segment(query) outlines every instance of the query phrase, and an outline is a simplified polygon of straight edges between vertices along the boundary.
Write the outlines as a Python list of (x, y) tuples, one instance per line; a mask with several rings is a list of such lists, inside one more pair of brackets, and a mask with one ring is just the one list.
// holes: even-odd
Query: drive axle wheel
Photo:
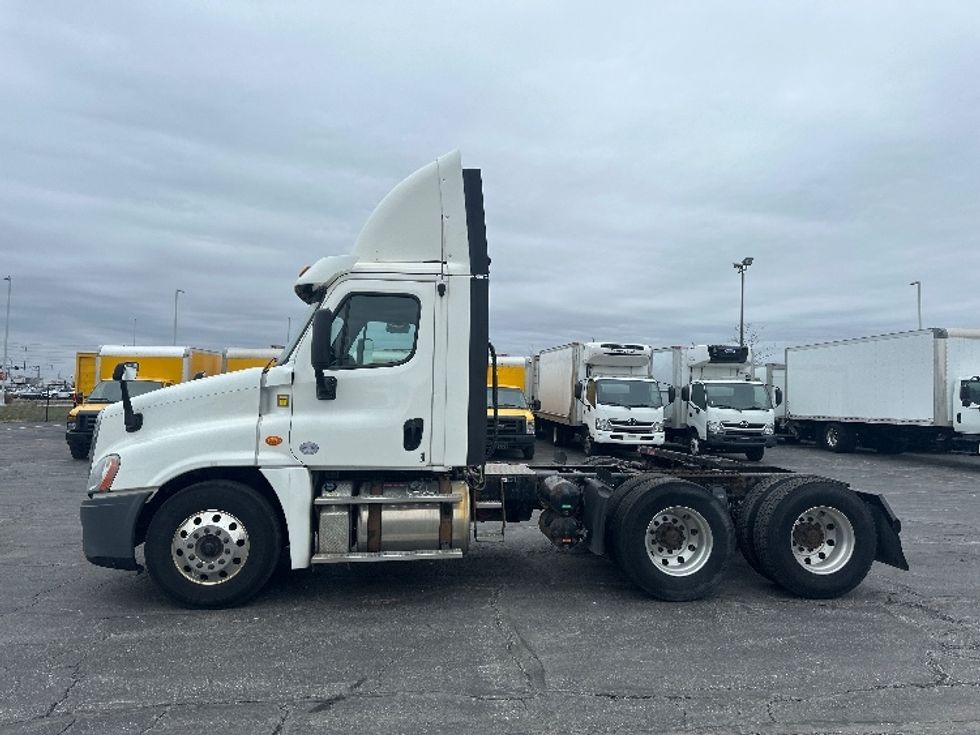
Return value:
[(739, 505), (735, 519), (735, 534), (738, 547), (743, 556), (752, 568), (761, 575), (768, 577), (767, 573), (760, 563), (754, 547), (753, 534), (759, 509), (762, 503), (771, 493), (774, 489), (794, 478), (792, 476), (770, 478), (759, 481), (745, 496)]
[(698, 599), (710, 593), (718, 584), (733, 550), (734, 536), (729, 512), (720, 501), (703, 488), (687, 481), (669, 479), (653, 485), (634, 489), (618, 507), (614, 521), (616, 557), (631, 580), (653, 597), (670, 601), (682, 601)]
[(777, 487), (761, 504), (755, 524), (753, 539), (759, 562), (769, 577), (794, 594), (810, 598), (831, 598), (845, 594), (858, 585), (868, 573), (875, 557), (877, 546), (877, 531), (873, 517), (860, 497), (841, 484), (817, 480), (802, 480)]
[(263, 496), (247, 485), (228, 481), (209, 481), (190, 486), (165, 501), (151, 520), (147, 532), (144, 553), (150, 577), (170, 596), (183, 604), (194, 607), (225, 607), (243, 603), (259, 592), (276, 568), (281, 546), (281, 534), (275, 513)]

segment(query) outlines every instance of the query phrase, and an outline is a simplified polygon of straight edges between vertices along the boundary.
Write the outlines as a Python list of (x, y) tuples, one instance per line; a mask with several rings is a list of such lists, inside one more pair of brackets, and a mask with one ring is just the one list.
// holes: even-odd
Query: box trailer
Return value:
[(815, 441), (832, 452), (848, 452), (861, 445), (888, 454), (911, 448), (947, 448), (964, 442), (976, 449), (980, 436), (980, 330), (931, 328), (787, 348), (785, 354), (786, 378), (786, 428), (794, 437)]
[(230, 347), (223, 350), (221, 373), (256, 367), (267, 367), (283, 350), (275, 348), (252, 348)]

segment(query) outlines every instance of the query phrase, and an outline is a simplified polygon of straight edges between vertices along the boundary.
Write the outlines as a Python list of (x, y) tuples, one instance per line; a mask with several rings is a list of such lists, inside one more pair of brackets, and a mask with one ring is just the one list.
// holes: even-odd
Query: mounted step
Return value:
[(332, 554), (315, 554), (311, 560), (313, 564), (348, 563), (365, 562), (402, 561), (435, 560), (462, 558), (464, 552), (460, 549), (441, 549), (439, 550), (402, 551), (365, 552), (356, 552)]

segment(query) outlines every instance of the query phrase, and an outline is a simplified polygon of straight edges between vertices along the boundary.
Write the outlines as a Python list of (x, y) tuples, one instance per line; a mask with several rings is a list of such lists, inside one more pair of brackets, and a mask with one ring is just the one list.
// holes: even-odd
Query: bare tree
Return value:
[[(750, 347), (753, 366), (763, 365), (772, 361), (774, 353), (774, 349), (771, 343), (764, 342), (762, 337), (763, 327), (747, 321), (744, 325), (744, 336), (745, 344)], [(733, 331), (733, 335), (731, 339), (731, 344), (738, 344), (739, 338), (739, 325), (735, 324)]]

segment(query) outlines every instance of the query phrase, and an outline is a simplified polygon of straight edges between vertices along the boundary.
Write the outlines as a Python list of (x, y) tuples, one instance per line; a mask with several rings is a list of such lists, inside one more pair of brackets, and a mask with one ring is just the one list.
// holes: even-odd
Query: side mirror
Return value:
[(138, 373), (138, 363), (134, 362), (126, 362), (124, 363), (119, 363), (115, 366), (112, 377), (114, 381), (118, 382), (123, 381), (135, 381)]
[(780, 387), (775, 387), (774, 391), (775, 395), (775, 406), (780, 406), (783, 401), (783, 393)]
[(143, 414), (133, 412), (131, 400), (127, 383), (136, 379), (138, 371), (138, 363), (129, 362), (127, 363), (118, 363), (113, 372), (113, 380), (120, 383), (121, 394), (124, 413), (124, 425), (127, 432), (132, 433), (140, 430), (143, 423)]
[(321, 371), (330, 367), (332, 363), (331, 336), (334, 314), (328, 309), (320, 309), (314, 316), (312, 328), (311, 355), (311, 362), (314, 370)]
[(531, 407), (533, 411), (540, 411), (541, 407), (541, 403), (539, 399), (534, 399), (531, 404)]
[(576, 383), (574, 387), (574, 395), (576, 399), (581, 400), (582, 398), (582, 383)]
[(668, 400), (667, 403), (672, 404), (676, 399), (676, 390), (674, 386), (669, 386), (667, 390), (667, 396)]
[(681, 390), (681, 400), (684, 402), (690, 402), (690, 386), (683, 386)]

